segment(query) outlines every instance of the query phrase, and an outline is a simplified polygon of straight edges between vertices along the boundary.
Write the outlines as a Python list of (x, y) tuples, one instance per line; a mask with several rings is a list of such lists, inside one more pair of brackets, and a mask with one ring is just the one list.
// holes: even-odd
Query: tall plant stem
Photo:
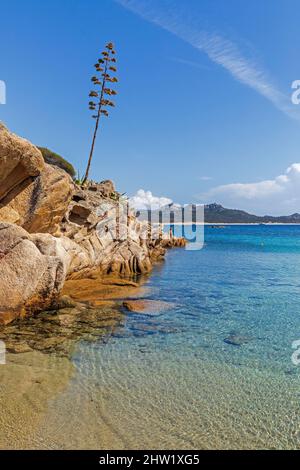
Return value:
[(104, 76), (102, 84), (100, 96), (98, 106), (98, 111), (94, 130), (92, 142), (89, 157), (87, 166), (84, 178), (82, 184), (83, 185), (85, 184), (88, 178), (92, 159), (96, 140), (97, 135), (98, 131), (99, 123), (101, 115), (102, 102), (104, 94), (104, 90), (106, 85), (106, 77), (108, 65), (108, 58), (105, 62)]

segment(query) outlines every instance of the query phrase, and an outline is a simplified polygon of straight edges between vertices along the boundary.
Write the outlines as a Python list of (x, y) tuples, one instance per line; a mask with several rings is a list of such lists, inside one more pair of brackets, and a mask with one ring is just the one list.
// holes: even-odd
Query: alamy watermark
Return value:
[(0, 80), (0, 105), (5, 105), (6, 103), (6, 85), (4, 81)]
[(295, 90), (292, 94), (291, 96), (291, 100), (293, 104), (298, 105), (300, 104), (300, 80), (294, 80), (292, 83), (291, 88)]
[(142, 242), (150, 241), (154, 243), (158, 240), (167, 241), (174, 241), (178, 238), (184, 238), (186, 241), (186, 250), (199, 250), (203, 248), (204, 244), (204, 206), (192, 204), (182, 205), (172, 205), (161, 208), (153, 208), (149, 207), (141, 210), (137, 210), (131, 207), (129, 200), (124, 199), (114, 203), (103, 203), (98, 207), (97, 214), (101, 219), (97, 226), (97, 231), (99, 239), (105, 244), (111, 241), (123, 241), (131, 239)]
[(294, 340), (292, 344), (292, 349), (294, 349), (295, 350), (291, 356), (291, 360), (294, 365), (296, 366), (300, 365), (300, 340)]
[(0, 340), (0, 365), (5, 365), (6, 363), (6, 346), (4, 342), (5, 341)]

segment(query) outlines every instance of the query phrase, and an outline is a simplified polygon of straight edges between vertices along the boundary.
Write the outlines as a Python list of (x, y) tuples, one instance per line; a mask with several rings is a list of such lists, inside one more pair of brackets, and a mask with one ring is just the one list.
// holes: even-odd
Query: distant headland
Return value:
[[(204, 223), (207, 224), (300, 224), (300, 213), (296, 213), (284, 216), (274, 216), (268, 215), (260, 216), (252, 214), (242, 210), (226, 208), (221, 205), (216, 203), (204, 205)], [(152, 220), (153, 219), (159, 220), (159, 212), (161, 211), (164, 222), (169, 219), (169, 215), (173, 213), (171, 219), (175, 220), (175, 224), (180, 220), (181, 222), (181, 213), (183, 208), (184, 208), (186, 225), (191, 224), (192, 216), (191, 212), (192, 212), (193, 205), (191, 204), (184, 206), (172, 204), (155, 211), (151, 211)], [(144, 221), (147, 217), (147, 211), (139, 211), (139, 219)], [(203, 223), (203, 221), (197, 221), (197, 223)]]

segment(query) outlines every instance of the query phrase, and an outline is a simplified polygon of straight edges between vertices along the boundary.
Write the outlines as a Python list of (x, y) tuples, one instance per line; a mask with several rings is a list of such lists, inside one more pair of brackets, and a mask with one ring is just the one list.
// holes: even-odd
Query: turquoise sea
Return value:
[(51, 433), (51, 447), (84, 445), (88, 447), (103, 448), (211, 449), (216, 448), (300, 448), (300, 369), (291, 362), (292, 342), (300, 338), (300, 226), (227, 226), (221, 229), (205, 227), (205, 247), (198, 251), (175, 249), (168, 252), (165, 262), (157, 266), (146, 282), (148, 298), (163, 300), (175, 304), (171, 309), (160, 314), (124, 314), (119, 326), (99, 341), (79, 343), (72, 358), (76, 372), (66, 390), (51, 402), (39, 436), (47, 441)]

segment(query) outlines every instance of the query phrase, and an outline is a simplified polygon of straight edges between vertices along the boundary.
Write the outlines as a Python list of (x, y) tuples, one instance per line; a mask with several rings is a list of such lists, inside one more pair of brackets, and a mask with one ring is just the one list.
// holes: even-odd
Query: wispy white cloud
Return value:
[(165, 206), (172, 203), (172, 199), (165, 197), (158, 197), (153, 195), (151, 191), (146, 191), (140, 188), (136, 194), (129, 199), (129, 203), (131, 207), (137, 210), (145, 210), (150, 209), (155, 210)]
[(201, 176), (197, 178), (201, 181), (209, 181), (213, 179), (213, 177), (209, 176)]
[(197, 62), (177, 57), (172, 57), (169, 59), (180, 64), (185, 65), (203, 70), (212, 70), (207, 65)]
[(200, 200), (207, 202), (212, 202), (216, 201), (228, 207), (238, 208), (253, 211), (262, 214), (289, 214), (295, 212), (300, 212), (300, 163), (294, 163), (282, 174), (273, 179), (260, 181), (255, 183), (237, 183), (218, 186), (201, 195)]
[(176, 13), (176, 9), (165, 11), (161, 8), (153, 8), (151, 1), (145, 2), (145, 0), (115, 0), (119, 4), (150, 22), (170, 32), (188, 43), (193, 47), (206, 54), (215, 63), (221, 66), (231, 74), (235, 79), (254, 90), (271, 102), (275, 107), (289, 116), (299, 120), (300, 116), (298, 109), (291, 102), (290, 97), (281, 92), (278, 88), (268, 76), (261, 66), (241, 53), (239, 47), (232, 41), (223, 37), (217, 33), (211, 33), (195, 27), (193, 21), (189, 20), (184, 20), (181, 15)]

